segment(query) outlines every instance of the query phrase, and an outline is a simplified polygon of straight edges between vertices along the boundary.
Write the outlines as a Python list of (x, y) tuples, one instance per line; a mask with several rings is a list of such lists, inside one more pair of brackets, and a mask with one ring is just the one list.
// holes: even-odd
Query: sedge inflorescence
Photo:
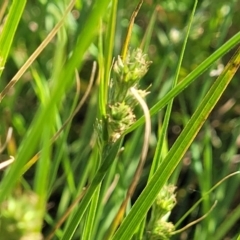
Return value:
[(143, 53), (141, 49), (137, 49), (135, 50), (129, 51), (124, 59), (120, 56), (118, 56), (113, 65), (112, 77), (109, 84), (108, 96), (108, 100), (107, 104), (106, 109), (107, 114), (104, 120), (97, 121), (97, 128), (98, 136), (106, 136), (99, 140), (101, 146), (103, 141), (110, 145), (117, 141), (128, 128), (135, 122), (136, 118), (134, 113), (134, 109), (137, 104), (136, 100), (130, 92), (130, 88), (133, 87), (137, 89), (138, 93), (141, 97), (145, 97), (148, 93), (147, 90), (142, 90), (138, 89), (138, 85), (141, 78), (146, 74), (151, 63), (147, 58), (147, 55)]

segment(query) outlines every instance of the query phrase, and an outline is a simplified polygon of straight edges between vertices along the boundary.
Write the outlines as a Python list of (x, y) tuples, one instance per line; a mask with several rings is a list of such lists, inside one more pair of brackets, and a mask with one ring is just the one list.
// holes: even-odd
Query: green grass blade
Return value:
[(134, 233), (134, 231), (138, 226), (140, 222), (146, 215), (153, 202), (160, 190), (169, 178), (172, 173), (177, 166), (180, 161), (197, 134), (200, 129), (210, 113), (216, 104), (240, 65), (240, 47), (236, 53), (227, 65), (222, 73), (215, 82), (209, 91), (206, 95), (197, 109), (176, 141), (166, 157), (162, 163), (153, 176), (151, 180), (147, 186), (143, 191), (132, 208), (128, 215), (125, 219), (120, 227), (114, 235), (113, 240), (121, 240), (130, 239)]
[[(117, 13), (118, 0), (114, 0), (116, 1), (112, 1), (112, 5), (110, 11), (111, 11), (110, 16), (108, 22), (107, 32), (105, 38), (102, 35), (102, 30), (100, 30), (99, 43), (99, 75), (100, 79), (99, 98), (99, 105), (100, 115), (104, 117), (105, 119), (106, 115), (106, 106), (108, 98), (108, 90), (111, 70), (113, 58), (113, 53), (115, 38), (116, 23)], [(103, 50), (103, 46), (104, 44), (104, 48)]]
[[(99, 112), (100, 116), (102, 116), (106, 117), (106, 104), (107, 98), (106, 100), (105, 82), (104, 76), (105, 74), (104, 60), (103, 53), (103, 38), (101, 30), (100, 31), (99, 35), (98, 46), (99, 52), (98, 57), (99, 73), (98, 73), (100, 81), (99, 92), (98, 99), (99, 97)], [(102, 29), (102, 21), (101, 24), (100, 29)]]
[(26, 0), (14, 0), (10, 8), (9, 14), (8, 14), (6, 22), (5, 21), (4, 26), (0, 35), (0, 77), (2, 72), (2, 71), (7, 59), (12, 43), (17, 27), (23, 12), (26, 2)]
[(104, 55), (106, 58), (105, 62), (104, 75), (104, 80), (103, 78), (104, 86), (105, 96), (103, 96), (105, 99), (105, 104), (107, 103), (108, 93), (108, 86), (110, 77), (111, 67), (113, 59), (113, 53), (115, 38), (116, 23), (117, 13), (118, 0), (114, 0), (116, 1), (112, 1), (112, 4), (111, 13), (109, 21), (109, 27), (107, 33), (105, 44), (106, 48)]
[(38, 202), (38, 206), (44, 216), (45, 209), (46, 207), (47, 197), (49, 178), (50, 163), (51, 163), (50, 159), (51, 153), (52, 148), (51, 147), (50, 141), (51, 137), (53, 120), (53, 116), (48, 116), (48, 124), (44, 125), (42, 137), (42, 150), (41, 152), (39, 161), (37, 163), (36, 176), (34, 180), (34, 189), (37, 194), (39, 197)]
[[(149, 178), (151, 178), (153, 174), (158, 167), (160, 163), (161, 159), (161, 154), (163, 147), (164, 141), (166, 137), (167, 132), (170, 118), (171, 112), (172, 110), (173, 100), (172, 98), (167, 107), (167, 108), (162, 127), (160, 135), (157, 146), (157, 149), (155, 153), (153, 163), (150, 174)], [(180, 70), (184, 54), (184, 53), (186, 49), (187, 42), (189, 35), (193, 19), (194, 15), (197, 5), (198, 0), (195, 0), (195, 2), (190, 18), (187, 31), (182, 48), (177, 67), (173, 83), (173, 89), (177, 84)]]
[(100, 184), (94, 194), (92, 198), (91, 203), (85, 224), (82, 238), (87, 240), (91, 240), (92, 238), (94, 222), (96, 221), (96, 215), (97, 207), (99, 203), (99, 197), (101, 186), (101, 184)]
[[(170, 100), (174, 98), (176, 96), (193, 82), (199, 76), (205, 71), (218, 59), (225, 55), (226, 53), (240, 42), (240, 32), (239, 32), (235, 35), (228, 41), (217, 50), (209, 57), (204, 61), (195, 69), (184, 79), (174, 88), (166, 94), (163, 98), (150, 109), (150, 112), (151, 116), (154, 115), (159, 112), (162, 108), (168, 104)], [(144, 117), (142, 117), (136, 121), (126, 132), (125, 134), (126, 134), (132, 131), (145, 122)]]
[(87, 189), (85, 194), (82, 200), (79, 204), (77, 209), (76, 212), (66, 228), (63, 235), (62, 240), (68, 240), (72, 239), (73, 235), (77, 228), (86, 210), (90, 203), (92, 198), (98, 187), (100, 185), (106, 174), (106, 173), (112, 164), (116, 156), (121, 145), (121, 141), (119, 139), (115, 144), (110, 151), (108, 156), (106, 156), (106, 157), (96, 174), (91, 184)]
[[(156, 170), (160, 164), (162, 159), (163, 159), (162, 151), (164, 146), (164, 140), (165, 142), (168, 127), (172, 109), (173, 102), (173, 98), (169, 103), (167, 107), (166, 113), (164, 119), (162, 127), (161, 125), (161, 129), (159, 132), (159, 138), (157, 144), (156, 150), (154, 156), (153, 162), (151, 166), (150, 172), (148, 180), (149, 181)], [(177, 67), (177, 68), (173, 83), (174, 88), (177, 84), (178, 79), (183, 57), (186, 47), (192, 23), (198, 0), (195, 0), (195, 4), (192, 11), (189, 22), (187, 32), (185, 38)], [(139, 230), (138, 235), (139, 233), (139, 238), (142, 238), (142, 235), (145, 227), (145, 223), (143, 222), (140, 227)]]
[(232, 227), (240, 218), (240, 205), (234, 209), (228, 216), (224, 221), (218, 228), (214, 235), (211, 239), (218, 240), (224, 239), (224, 237)]
[(144, 50), (142, 51), (145, 53), (147, 53), (151, 42), (151, 38), (153, 33), (156, 21), (157, 15), (157, 8), (156, 6), (151, 16), (151, 18), (149, 22), (148, 26), (142, 40), (140, 48)]
[(240, 240), (240, 234), (235, 235), (238, 237), (234, 238), (235, 239)]

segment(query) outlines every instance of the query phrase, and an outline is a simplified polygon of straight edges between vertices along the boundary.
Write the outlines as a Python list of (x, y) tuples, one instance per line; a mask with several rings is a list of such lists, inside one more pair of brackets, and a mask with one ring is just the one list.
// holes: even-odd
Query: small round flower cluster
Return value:
[(153, 240), (156, 239), (161, 239), (166, 240), (170, 239), (171, 236), (175, 229), (174, 224), (170, 222), (167, 221), (170, 214), (173, 208), (176, 204), (176, 196), (174, 192), (175, 192), (176, 187), (173, 185), (165, 185), (161, 190), (158, 195), (155, 201), (155, 203), (153, 207), (153, 213), (152, 218), (149, 224), (148, 229), (149, 239)]
[[(147, 60), (147, 55), (143, 53), (141, 49), (137, 49), (135, 50), (129, 51), (125, 59), (120, 56), (118, 56), (113, 66), (113, 71), (112, 78), (109, 85), (109, 89), (107, 109), (107, 115), (105, 121), (98, 121), (97, 125), (97, 130), (107, 131), (107, 141), (109, 145), (117, 141), (128, 128), (134, 123), (136, 118), (133, 112), (134, 108), (137, 104), (137, 102), (130, 92), (130, 88), (134, 87), (137, 89), (140, 79), (145, 75), (148, 70), (149, 66), (151, 62)], [(145, 90), (137, 90), (139, 94), (144, 97), (149, 93)], [(104, 124), (106, 126), (98, 126)], [(102, 133), (106, 135), (106, 133)], [(100, 136), (103, 134), (99, 134)]]

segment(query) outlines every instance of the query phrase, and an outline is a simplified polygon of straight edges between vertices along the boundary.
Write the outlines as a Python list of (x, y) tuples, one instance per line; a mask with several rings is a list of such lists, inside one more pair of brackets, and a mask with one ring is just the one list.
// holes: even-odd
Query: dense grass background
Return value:
[[(78, 205), (57, 229), (53, 239), (69, 239), (73, 234), (73, 239), (103, 239), (124, 198), (139, 161), (143, 143), (144, 127), (136, 124), (135, 129), (125, 136), (120, 143), (125, 149), (119, 152), (118, 142), (113, 146), (111, 154), (105, 156), (99, 147), (95, 130), (96, 118), (102, 118), (106, 91), (101, 88), (110, 71), (112, 59), (120, 54), (131, 16), (138, 1), (85, 1), (77, 0), (71, 14), (67, 15), (63, 26), (19, 80), (7, 93), (0, 103), (0, 123), (1, 147), (5, 143), (9, 129), (12, 128), (12, 133), (0, 155), (2, 163), (11, 156), (16, 158), (15, 163), (0, 171), (1, 229), (3, 239), (21, 239), (24, 235), (31, 239), (38, 239), (40, 231), (46, 237), (66, 212), (71, 203), (75, 201), (79, 202), (83, 189), (91, 183), (90, 189), (82, 203)], [(169, 97), (151, 117), (151, 132), (147, 159), (137, 188), (127, 207), (128, 213), (146, 185), (153, 160), (160, 164), (165, 157), (170, 160), (169, 151), (186, 125), (193, 114), (203, 101), (204, 97), (239, 45), (240, 2), (236, 0), (198, 1), (182, 63), (178, 74), (177, 69), (187, 31), (194, 2), (189, 0), (148, 1), (144, 2), (134, 24), (130, 44), (131, 49), (142, 48), (152, 62), (148, 72), (140, 82), (140, 89), (149, 88), (149, 95), (145, 98), (149, 108), (162, 101), (172, 87), (172, 83), (177, 75), (177, 83), (183, 83), (186, 77), (204, 62), (209, 56), (212, 61), (206, 65), (202, 74), (196, 74), (187, 88), (176, 93), (170, 113), (170, 119), (165, 122), (167, 128), (166, 137), (161, 131)], [(162, 180), (176, 185), (177, 204), (172, 210), (168, 220), (174, 224), (201, 198), (202, 202), (176, 227), (179, 229), (207, 213), (206, 218), (170, 239), (237, 239), (239, 233), (240, 213), (239, 174), (226, 180), (209, 194), (205, 195), (214, 185), (228, 175), (239, 170), (240, 152), (240, 103), (239, 72), (237, 72), (222, 96), (208, 118), (188, 150), (186, 142), (175, 146), (183, 150), (184, 156), (178, 155), (180, 164), (172, 165), (172, 169), (178, 166), (168, 180), (167, 174)], [(1, 10), (6, 3), (7, 8), (1, 20), (0, 62), (3, 67), (0, 84), (1, 92), (48, 34), (61, 19), (69, 1), (59, 0), (39, 1), (1, 1)], [(74, 118), (70, 120), (57, 139), (51, 145), (51, 139), (73, 112), (85, 93), (91, 77), (94, 61), (98, 62), (98, 70), (95, 74), (93, 86), (87, 99)], [(145, 239), (151, 239), (149, 222), (151, 202), (146, 200), (148, 205), (142, 216), (146, 215), (146, 222), (140, 225), (149, 229), (144, 234)], [(220, 54), (221, 58), (214, 58), (215, 51), (222, 47), (229, 40), (235, 38), (232, 42), (226, 45), (225, 50)], [(135, 223), (131, 236), (135, 233), (135, 239), (139, 239), (142, 233)], [(104, 159), (110, 168), (106, 173), (106, 167), (94, 177)], [(121, 233), (127, 228), (123, 225), (118, 230), (114, 239), (120, 239)], [(138, 107), (134, 110), (138, 119), (142, 116), (142, 109)], [(11, 18), (10, 25), (5, 26), (7, 14)], [(214, 209), (209, 214), (209, 209), (218, 201)], [(159, 139), (163, 140), (159, 153)], [(9, 224), (15, 227), (8, 231)], [(76, 69), (81, 80), (75, 74)], [(40, 154), (33, 158), (40, 150)], [(18, 9), (18, 15), (14, 10)]]

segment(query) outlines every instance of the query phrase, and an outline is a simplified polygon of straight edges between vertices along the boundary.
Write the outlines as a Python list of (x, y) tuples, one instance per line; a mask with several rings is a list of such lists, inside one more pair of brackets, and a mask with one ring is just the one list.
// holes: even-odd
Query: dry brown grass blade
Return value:
[(131, 38), (132, 30), (134, 23), (136, 17), (142, 5), (143, 1), (144, 0), (141, 0), (138, 4), (136, 8), (132, 14), (130, 19), (129, 26), (127, 32), (127, 33), (122, 49), (121, 56), (123, 61), (124, 61), (126, 57), (129, 44)]
[[(93, 62), (93, 66), (91, 75), (89, 83), (84, 95), (79, 103), (76, 108), (72, 115), (65, 121), (63, 125), (54, 136), (52, 141), (55, 141), (56, 139), (69, 122), (70, 122), (79, 111), (85, 102), (90, 93), (91, 90), (93, 85), (96, 72), (97, 68), (97, 66), (96, 62)], [(76, 72), (76, 78), (80, 83), (80, 80), (78, 75)]]
[(10, 158), (0, 163), (0, 170), (1, 170), (13, 163), (14, 159), (15, 161), (14, 157), (10, 156), (7, 158)]
[(84, 188), (82, 192), (80, 194), (75, 200), (69, 207), (65, 213), (57, 223), (54, 227), (53, 229), (46, 238), (43, 239), (45, 240), (51, 240), (54, 236), (55, 233), (57, 229), (61, 227), (61, 226), (65, 221), (70, 214), (78, 203), (83, 197), (86, 191), (87, 191), (87, 187), (85, 188)]
[(4, 152), (3, 151), (6, 147), (12, 136), (13, 128), (11, 127), (9, 127), (7, 134), (6, 139), (3, 145), (2, 146), (0, 142), (0, 153)]
[(0, 94), (0, 103), (4, 97), (19, 80), (26, 71), (31, 65), (33, 62), (39, 55), (43, 50), (46, 47), (56, 34), (60, 28), (64, 23), (64, 21), (69, 12), (71, 11), (75, 4), (75, 0), (72, 0), (65, 11), (63, 16), (56, 26), (52, 29), (52, 30), (44, 40), (34, 52), (28, 59), (18, 72), (16, 74), (5, 87)]

